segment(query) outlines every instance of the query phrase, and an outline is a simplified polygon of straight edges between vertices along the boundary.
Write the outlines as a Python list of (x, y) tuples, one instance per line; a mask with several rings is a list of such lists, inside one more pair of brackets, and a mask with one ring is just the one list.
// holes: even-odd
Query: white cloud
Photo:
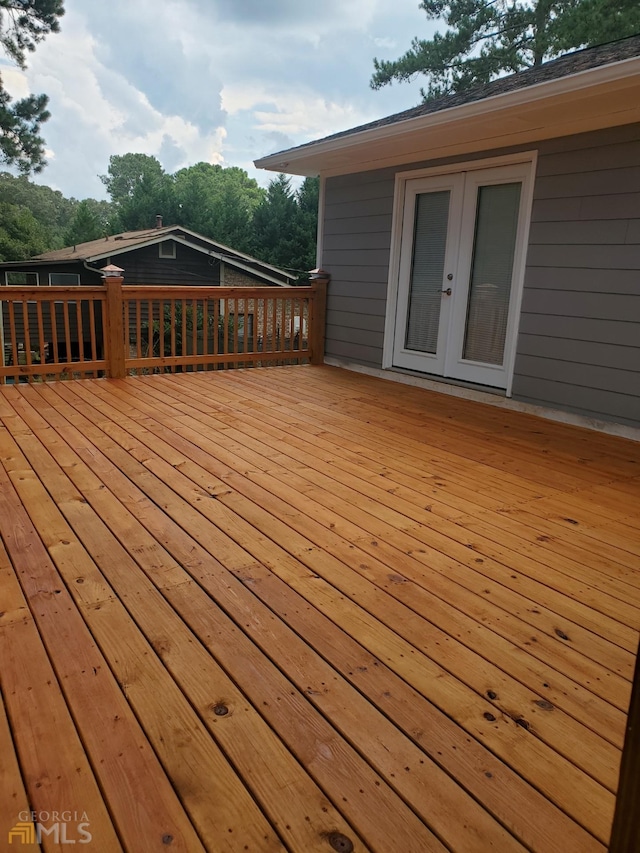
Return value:
[(377, 37), (372, 40), (377, 47), (382, 48), (388, 50), (397, 50), (397, 44), (395, 40), (390, 38), (385, 38)]
[(285, 104), (277, 105), (275, 110), (257, 110), (253, 113), (257, 129), (261, 131), (273, 131), (296, 136), (325, 136), (349, 126), (360, 124), (366, 120), (350, 105), (344, 105), (328, 102), (321, 98), (303, 98), (299, 97), (289, 97)]
[(17, 68), (0, 64), (0, 71), (2, 78), (2, 82), (4, 87), (12, 99), (21, 99), (29, 96), (30, 92), (29, 85), (26, 73)]
[(247, 114), (253, 128), (261, 132), (274, 132), (296, 137), (324, 136), (353, 125), (363, 123), (371, 118), (370, 113), (361, 111), (350, 102), (339, 103), (320, 97), (312, 91), (301, 91), (293, 86), (289, 89), (280, 86), (277, 90), (256, 84), (226, 85), (222, 92), (222, 102), (225, 110), (231, 117), (243, 113)]
[[(421, 31), (424, 15), (413, 1), (405, 5), (393, 0), (325, 0), (321, 3), (308, 0), (135, 0), (111, 0), (107, 3), (67, 0), (60, 33), (49, 36), (29, 58), (28, 72), (2, 69), (4, 78), (15, 94), (47, 92), (52, 118), (42, 129), (53, 158), (39, 180), (77, 197), (105, 195), (97, 175), (106, 172), (110, 155), (136, 151), (157, 156), (169, 172), (201, 160), (226, 165), (239, 165), (258, 177), (249, 164), (258, 157), (357, 125), (416, 104), (419, 86), (388, 88), (374, 94), (369, 87), (373, 56), (381, 50), (402, 52)], [(272, 176), (258, 173), (262, 184)]]

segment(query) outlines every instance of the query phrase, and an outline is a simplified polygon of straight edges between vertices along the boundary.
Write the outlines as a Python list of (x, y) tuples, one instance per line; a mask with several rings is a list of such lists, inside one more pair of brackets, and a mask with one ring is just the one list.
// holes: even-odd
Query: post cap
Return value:
[(125, 270), (113, 264), (109, 264), (100, 270), (102, 274), (103, 278), (114, 277), (121, 277)]
[(320, 268), (317, 268), (310, 271), (309, 274), (311, 279), (316, 279), (323, 278), (330, 279), (330, 274), (326, 271)]

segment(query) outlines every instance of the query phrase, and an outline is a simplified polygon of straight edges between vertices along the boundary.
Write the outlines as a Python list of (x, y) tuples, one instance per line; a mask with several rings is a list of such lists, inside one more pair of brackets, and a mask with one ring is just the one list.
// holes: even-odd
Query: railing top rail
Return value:
[(218, 298), (222, 299), (232, 297), (272, 297), (282, 298), (303, 297), (313, 295), (316, 289), (312, 286), (304, 286), (283, 288), (278, 286), (268, 287), (232, 287), (199, 285), (187, 286), (124, 285), (122, 291), (124, 298), (139, 297), (143, 298), (153, 294), (157, 294), (178, 298), (201, 297)]
[[(279, 286), (231, 287), (208, 285), (177, 286), (173, 285), (139, 285), (122, 285), (122, 294), (127, 296), (160, 293), (170, 296), (183, 297), (208, 294), (222, 298), (229, 296), (240, 296), (248, 294), (257, 294), (266, 297), (282, 297), (280, 298), (307, 296), (313, 294), (316, 289), (313, 285), (303, 285), (284, 288)], [(81, 295), (105, 296), (106, 288), (102, 285), (46, 286), (0, 285), (0, 300), (17, 299), (26, 297), (46, 300), (55, 297), (71, 297)]]
[(31, 299), (35, 298), (45, 300), (50, 300), (51, 298), (78, 295), (78, 293), (84, 296), (94, 295), (98, 297), (104, 297), (106, 292), (105, 288), (101, 285), (83, 286), (32, 286), (0, 285), (0, 300), (18, 299), (27, 297)]

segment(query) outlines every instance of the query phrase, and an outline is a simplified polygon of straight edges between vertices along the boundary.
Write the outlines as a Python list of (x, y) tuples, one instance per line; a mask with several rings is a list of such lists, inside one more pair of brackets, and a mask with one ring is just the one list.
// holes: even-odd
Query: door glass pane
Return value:
[(440, 313), (449, 209), (450, 190), (435, 192), (416, 195), (416, 204), (413, 251), (410, 286), (409, 305), (405, 343), (406, 349), (435, 354), (437, 345)]
[(520, 183), (479, 187), (473, 255), (463, 354), (464, 359), (490, 364), (501, 365), (503, 360), (516, 240), (521, 187)]

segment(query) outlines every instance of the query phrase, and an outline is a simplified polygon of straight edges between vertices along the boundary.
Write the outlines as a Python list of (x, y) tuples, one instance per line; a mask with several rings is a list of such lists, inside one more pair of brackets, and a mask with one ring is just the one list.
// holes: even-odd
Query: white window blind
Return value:
[(521, 183), (513, 183), (479, 187), (467, 316), (463, 353), (463, 359), (489, 364), (501, 365), (503, 360), (515, 251), (521, 188)]
[(414, 237), (409, 303), (405, 344), (406, 349), (429, 353), (436, 353), (442, 296), (442, 288), (449, 213), (450, 190), (418, 194), (416, 198)]

